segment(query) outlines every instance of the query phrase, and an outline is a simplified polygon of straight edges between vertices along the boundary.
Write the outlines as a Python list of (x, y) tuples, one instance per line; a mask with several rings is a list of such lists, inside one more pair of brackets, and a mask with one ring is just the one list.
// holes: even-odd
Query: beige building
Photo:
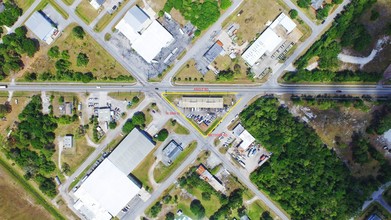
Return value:
[(187, 109), (191, 108), (200, 109), (219, 109), (223, 108), (223, 97), (216, 97), (190, 96), (184, 96), (180, 99), (179, 103), (179, 107)]

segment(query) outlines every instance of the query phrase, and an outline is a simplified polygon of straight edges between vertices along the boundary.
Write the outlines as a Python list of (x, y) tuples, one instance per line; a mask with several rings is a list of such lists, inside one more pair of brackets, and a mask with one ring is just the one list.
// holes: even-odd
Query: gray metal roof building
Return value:
[(135, 31), (140, 32), (143, 28), (145, 22), (149, 20), (149, 16), (142, 10), (137, 6), (134, 7), (133, 6), (125, 16), (124, 18), (125, 18), (129, 25), (131, 25)]
[(168, 166), (169, 165), (182, 153), (183, 149), (176, 141), (172, 140), (163, 148), (163, 154), (164, 158), (163, 163)]
[(67, 136), (64, 136), (63, 140), (63, 144), (64, 148), (72, 148), (73, 146), (73, 136), (69, 135), (65, 135)]
[(179, 107), (183, 108), (187, 108), (206, 109), (219, 109), (223, 108), (223, 97), (218, 97), (194, 96), (183, 96), (179, 102)]
[(323, 5), (324, 1), (325, 0), (311, 0), (311, 7), (312, 7), (316, 10), (320, 9)]
[(31, 31), (41, 40), (49, 44), (54, 40), (52, 36), (53, 36), (56, 31), (57, 33), (57, 28), (52, 25), (51, 21), (50, 21), (42, 14), (41, 13), (43, 12), (35, 11), (31, 16), (25, 23), (26, 27)]
[(238, 136), (243, 133), (244, 129), (245, 130), (243, 126), (242, 127), (241, 123), (237, 124), (233, 129), (233, 134), (237, 136)]
[(130, 132), (114, 150), (109, 156), (108, 159), (119, 169), (125, 174), (127, 175), (133, 171), (144, 159), (153, 149), (155, 146), (149, 138), (144, 134), (136, 128)]
[(220, 41), (216, 41), (208, 51), (204, 54), (204, 58), (210, 63), (212, 63), (223, 50), (222, 43)]

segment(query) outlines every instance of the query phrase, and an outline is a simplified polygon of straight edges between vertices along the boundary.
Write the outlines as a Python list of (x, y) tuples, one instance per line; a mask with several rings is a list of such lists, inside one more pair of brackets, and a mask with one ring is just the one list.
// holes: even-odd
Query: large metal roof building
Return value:
[(109, 156), (108, 159), (120, 170), (127, 175), (133, 171), (144, 159), (153, 149), (155, 146), (147, 136), (136, 128), (128, 134)]
[(83, 215), (88, 219), (110, 220), (114, 217), (126, 206), (129, 201), (137, 195), (141, 188), (122, 172), (109, 160), (105, 159), (90, 175), (83, 183), (74, 194), (79, 200), (73, 205)]
[(180, 99), (179, 103), (179, 107), (184, 108), (209, 109), (219, 109), (223, 108), (223, 97), (215, 97), (197, 96), (184, 96)]
[(25, 23), (26, 27), (31, 31), (41, 40), (49, 44), (54, 40), (52, 36), (57, 32), (57, 28), (53, 26), (51, 22), (39, 11), (35, 11), (31, 16)]
[(158, 55), (162, 48), (169, 46), (174, 40), (173, 36), (157, 21), (151, 18), (141, 9), (137, 6), (134, 6), (126, 13), (122, 20), (117, 24), (115, 28), (125, 36), (130, 42), (132, 47), (146, 62), (151, 63), (154, 58)]

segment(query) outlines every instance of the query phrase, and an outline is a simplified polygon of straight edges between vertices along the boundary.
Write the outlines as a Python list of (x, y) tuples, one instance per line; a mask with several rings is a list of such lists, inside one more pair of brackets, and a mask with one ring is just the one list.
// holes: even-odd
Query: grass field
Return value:
[(132, 172), (133, 175), (137, 177), (138, 180), (140, 180), (144, 188), (153, 190), (151, 185), (149, 181), (148, 172), (150, 168), (155, 161), (155, 157), (153, 154), (156, 150), (156, 146), (155, 149), (148, 154), (145, 158)]
[[(23, 190), (28, 193), (33, 197), (37, 204), (38, 204), (44, 207), (54, 218), (59, 219), (65, 219), (59, 212), (59, 211), (52, 206), (41, 194), (40, 192), (39, 192), (17, 172), (9, 165), (7, 161), (4, 161), (4, 157), (0, 157), (0, 165), (7, 173), (11, 177), (23, 188), (18, 190)], [(40, 213), (43, 218), (48, 217), (46, 213), (42, 210), (39, 211), (37, 210), (34, 211), (38, 214)], [(32, 216), (32, 211), (35, 209), (29, 209), (29, 211), (25, 213), (27, 218), (31, 218)], [(18, 197), (16, 193), (11, 193), (13, 197), (14, 198), (18, 199), (22, 199), (22, 197)], [(8, 215), (9, 214), (16, 214), (14, 213), (10, 213), (10, 210), (6, 210)], [(13, 207), (18, 209), (19, 211), (21, 207), (17, 206), (13, 206)], [(0, 201), (4, 200), (3, 199), (5, 194), (4, 195), (2, 191), (2, 198)], [(0, 205), (1, 209), (3, 208), (3, 205)]]
[(171, 121), (172, 119), (168, 121), (164, 126), (164, 128), (166, 128), (169, 132), (173, 132), (177, 134), (187, 135), (191, 133), (184, 127), (177, 122), (174, 126), (172, 125)]
[(103, 31), (106, 27), (117, 14), (120, 10), (121, 11), (123, 6), (126, 5), (129, 0), (123, 0), (122, 3), (113, 14), (106, 13), (98, 22), (95, 26), (94, 29), (94, 31), (99, 32)]
[(41, 1), (35, 9), (36, 11), (41, 10), (47, 6), (49, 4), (51, 4), (55, 10), (61, 14), (63, 18), (68, 19), (69, 15), (66, 11), (61, 8), (54, 0), (45, 0)]
[(99, 13), (97, 9), (96, 11), (88, 1), (83, 1), (76, 7), (75, 11), (76, 15), (78, 15), (86, 24), (90, 24), (98, 15)]
[(61, 0), (67, 5), (72, 5), (75, 0)]
[(161, 161), (155, 168), (154, 173), (154, 177), (156, 182), (159, 183), (165, 180), (168, 176), (172, 174), (173, 171), (177, 169), (180, 165), (187, 157), (190, 154), (195, 150), (197, 146), (197, 142), (191, 142), (184, 150), (169, 167), (165, 166)]
[(23, 11), (24, 12), (32, 5), (35, 0), (14, 0), (14, 1)]
[(112, 92), (108, 93), (108, 96), (114, 99), (127, 101), (131, 101), (135, 95), (136, 96), (139, 98), (139, 102), (135, 104), (131, 104), (133, 105), (129, 108), (131, 109), (133, 109), (135, 108), (144, 100), (145, 96), (145, 94), (141, 92)]
[[(87, 33), (84, 40), (75, 39), (71, 32), (72, 28), (76, 26), (76, 24), (72, 24), (65, 29), (63, 35), (51, 46), (58, 46), (61, 52), (68, 49), (70, 57), (69, 60), (72, 64), (70, 68), (75, 71), (86, 72), (91, 71), (98, 81), (102, 80), (103, 77), (116, 77), (120, 75), (129, 75), (129, 73), (105, 50), (90, 36)], [(53, 74), (56, 72), (55, 65), (56, 60), (50, 59), (47, 54), (49, 47), (42, 48), (34, 62), (27, 68), (26, 72), (37, 72), (35, 73), (50, 72)], [(85, 53), (89, 58), (89, 64), (85, 67), (78, 67), (76, 64), (76, 58), (79, 53)]]

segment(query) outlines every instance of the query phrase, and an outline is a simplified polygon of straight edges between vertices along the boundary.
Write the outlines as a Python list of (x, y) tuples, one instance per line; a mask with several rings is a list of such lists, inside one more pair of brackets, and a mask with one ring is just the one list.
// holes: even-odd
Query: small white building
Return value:
[(103, 4), (106, 0), (91, 0), (90, 3), (94, 9), (98, 10)]
[(101, 122), (107, 122), (111, 121), (111, 109), (108, 107), (103, 107), (98, 109), (98, 121)]
[(35, 35), (42, 41), (46, 42), (47, 44), (51, 44), (54, 40), (58, 32), (58, 30), (49, 19), (42, 14), (44, 12), (36, 11), (30, 17), (25, 23), (26, 27)]
[(71, 135), (66, 135), (65, 137), (64, 135), (63, 142), (63, 147), (67, 149), (72, 148), (74, 146), (73, 141), (73, 136)]

